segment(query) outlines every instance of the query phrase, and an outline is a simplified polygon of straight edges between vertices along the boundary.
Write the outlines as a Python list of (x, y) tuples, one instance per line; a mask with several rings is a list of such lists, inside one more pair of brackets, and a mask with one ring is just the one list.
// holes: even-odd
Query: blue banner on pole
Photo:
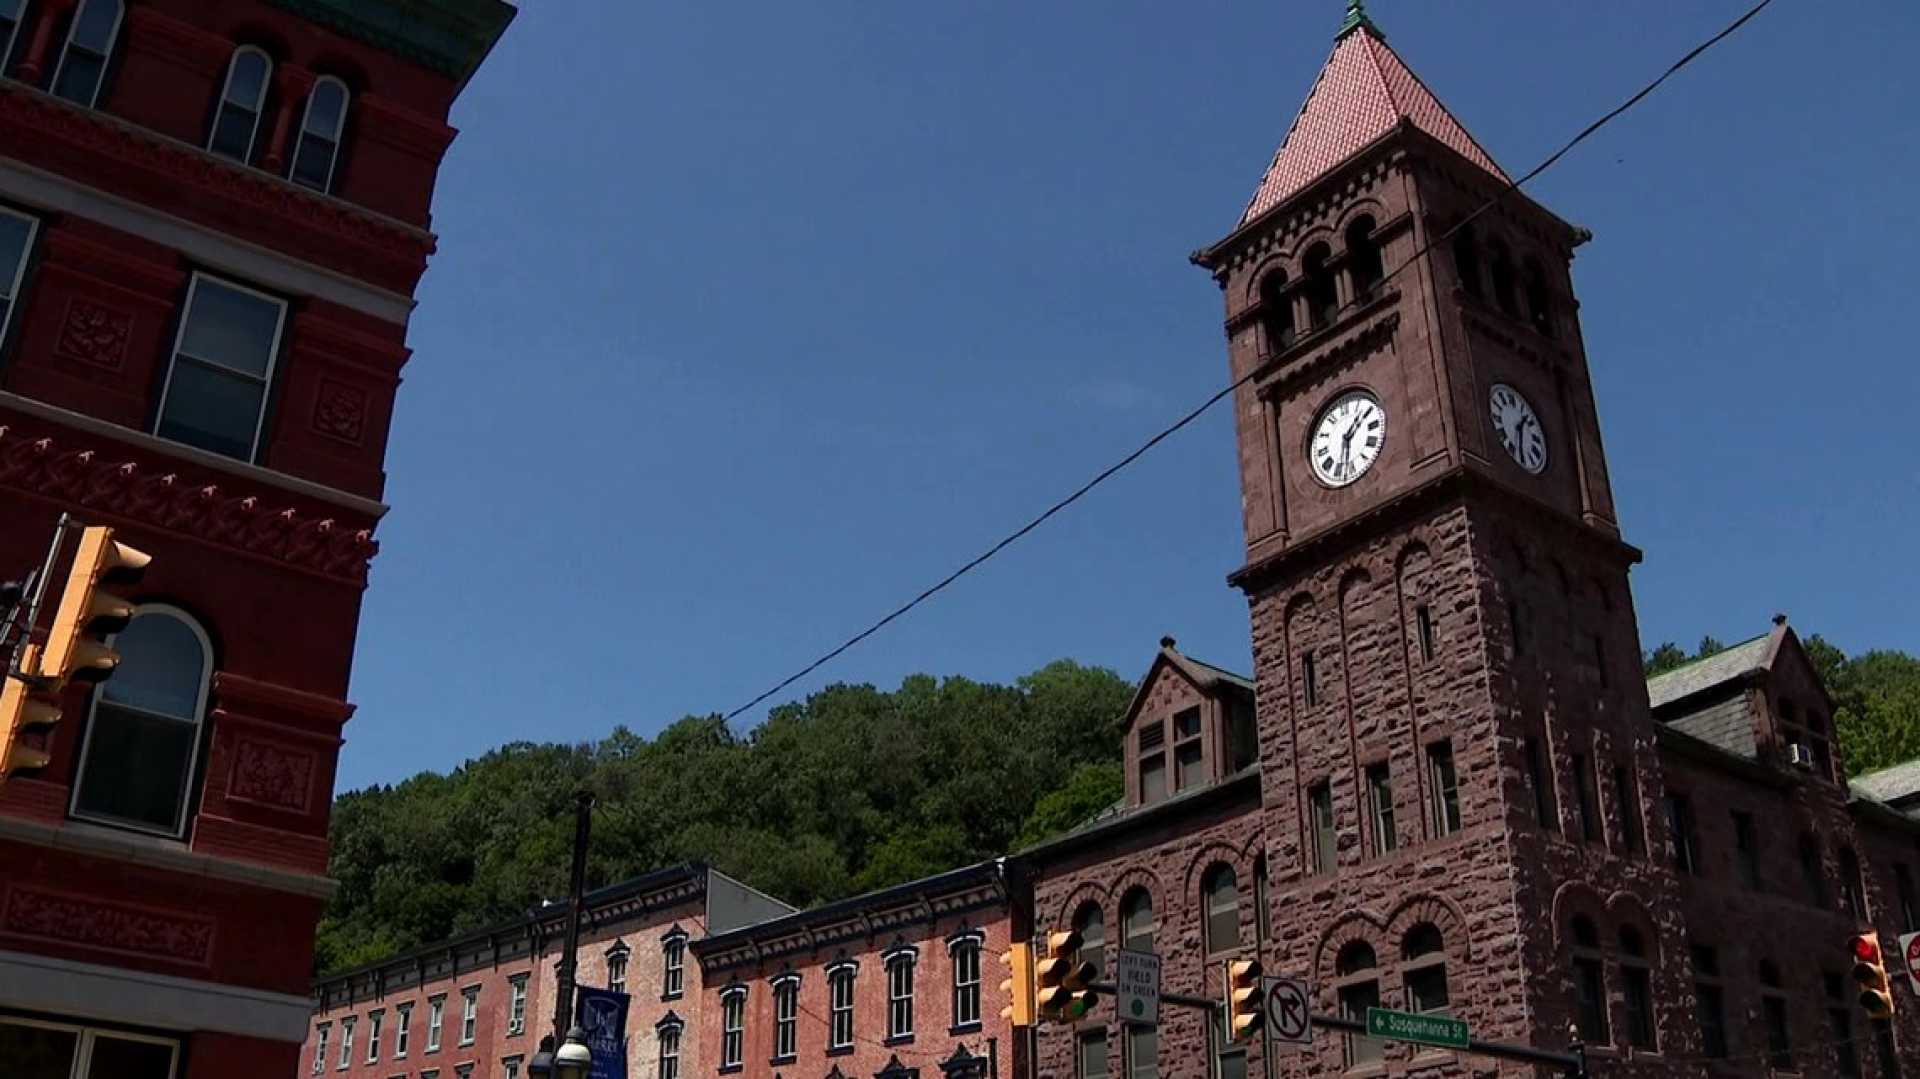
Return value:
[(585, 1034), (592, 1056), (590, 1079), (627, 1079), (626, 1044), (626, 1023), (630, 998), (628, 994), (581, 986), (576, 993), (577, 1020)]

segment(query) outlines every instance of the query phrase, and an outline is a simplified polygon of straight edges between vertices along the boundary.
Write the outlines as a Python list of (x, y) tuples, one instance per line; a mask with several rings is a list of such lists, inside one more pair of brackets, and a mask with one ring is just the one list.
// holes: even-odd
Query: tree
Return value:
[(1041, 797), (1021, 828), (1015, 846), (1022, 849), (1064, 833), (1090, 820), (1123, 798), (1125, 789), (1124, 774), (1120, 763), (1083, 764), (1072, 773), (1064, 786)]

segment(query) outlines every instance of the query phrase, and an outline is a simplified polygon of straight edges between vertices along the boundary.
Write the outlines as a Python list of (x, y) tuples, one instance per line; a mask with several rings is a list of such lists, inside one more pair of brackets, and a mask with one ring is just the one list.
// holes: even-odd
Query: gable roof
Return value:
[(1510, 178), (1390, 47), (1356, 3), (1351, 6), (1343, 31), (1240, 220), (1243, 225), (1296, 194), (1403, 123), (1414, 126), (1502, 182)]
[(1920, 759), (1915, 759), (1854, 778), (1849, 784), (1850, 789), (1857, 794), (1903, 809), (1911, 802), (1920, 797)]
[(1771, 633), (1757, 637), (1649, 679), (1647, 683), (1650, 705), (1654, 709), (1717, 687), (1753, 672), (1769, 668), (1774, 651)]
[(1185, 655), (1177, 650), (1175, 638), (1164, 635), (1160, 641), (1160, 647), (1146, 673), (1140, 681), (1121, 719), (1120, 730), (1130, 729), (1156, 678), (1163, 666), (1171, 666), (1203, 693), (1213, 693), (1225, 687), (1253, 694), (1256, 684), (1248, 677)]

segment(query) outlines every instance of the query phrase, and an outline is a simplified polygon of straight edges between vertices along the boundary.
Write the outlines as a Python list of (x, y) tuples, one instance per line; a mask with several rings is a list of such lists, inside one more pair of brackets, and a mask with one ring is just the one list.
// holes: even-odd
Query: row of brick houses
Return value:
[[(1234, 231), (1192, 259), (1213, 274), (1225, 300), (1247, 562), (1228, 579), (1249, 601), (1254, 667), (1250, 678), (1195, 660), (1164, 639), (1123, 718), (1126, 798), (1093, 821), (1027, 851), (818, 908), (691, 934), (686, 995), (663, 1012), (657, 980), (634, 986), (628, 1075), (913, 1079), (941, 1074), (1087, 1079), (1536, 1075), (1534, 1066), (1329, 1033), (1291, 1054), (1226, 1040), (1215, 1013), (1168, 1008), (1157, 1028), (1122, 1023), (1111, 1007), (1021, 1039), (1002, 1022), (997, 952), (1068, 926), (1104, 969), (1118, 947), (1158, 952), (1167, 990), (1218, 999), (1226, 961), (1245, 956), (1312, 982), (1315, 1010), (1357, 1016), (1376, 1004), (1464, 1018), (1477, 1038), (1552, 1049), (1582, 1043), (1600, 1076), (1920, 1075), (1920, 999), (1901, 982), (1893, 1021), (1869, 1021), (1854, 999), (1848, 939), (1868, 927), (1887, 945), (1919, 925), (1920, 763), (1847, 782), (1830, 699), (1787, 620), (1721, 654), (1646, 680), (1627, 572), (1641, 554), (1620, 537), (1570, 269), (1575, 249), (1593, 238), (1523, 195), (1354, 4), (1321, 73)], [(398, 994), (372, 969), (320, 982), (307, 1065), (349, 1079), (516, 1077), (527, 1035), (493, 1037), (477, 1019), (472, 1044), (427, 1063), (318, 1047), (323, 1035), (408, 1000), (456, 1000), (473, 985), (487, 1008), (513, 1008), (512, 985), (550, 966), (551, 949), (495, 957), (491, 939), (466, 938), (384, 964), (405, 972), (465, 947), (474, 961), (459, 972), (419, 973)], [(611, 938), (594, 914), (586, 982)]]

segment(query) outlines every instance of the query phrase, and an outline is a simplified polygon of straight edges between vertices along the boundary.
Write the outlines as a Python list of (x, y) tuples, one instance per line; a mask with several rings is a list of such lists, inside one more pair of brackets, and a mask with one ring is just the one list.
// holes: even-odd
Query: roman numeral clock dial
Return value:
[(1356, 389), (1342, 393), (1326, 406), (1314, 423), (1308, 447), (1310, 469), (1320, 482), (1331, 487), (1342, 487), (1353, 483), (1368, 471), (1378, 458), (1384, 446), (1387, 415), (1377, 398), (1369, 391)]
[(1533, 407), (1519, 391), (1505, 384), (1495, 384), (1490, 391), (1489, 403), (1491, 420), (1501, 444), (1515, 461), (1526, 471), (1536, 475), (1544, 471), (1548, 459), (1547, 446), (1544, 429)]

